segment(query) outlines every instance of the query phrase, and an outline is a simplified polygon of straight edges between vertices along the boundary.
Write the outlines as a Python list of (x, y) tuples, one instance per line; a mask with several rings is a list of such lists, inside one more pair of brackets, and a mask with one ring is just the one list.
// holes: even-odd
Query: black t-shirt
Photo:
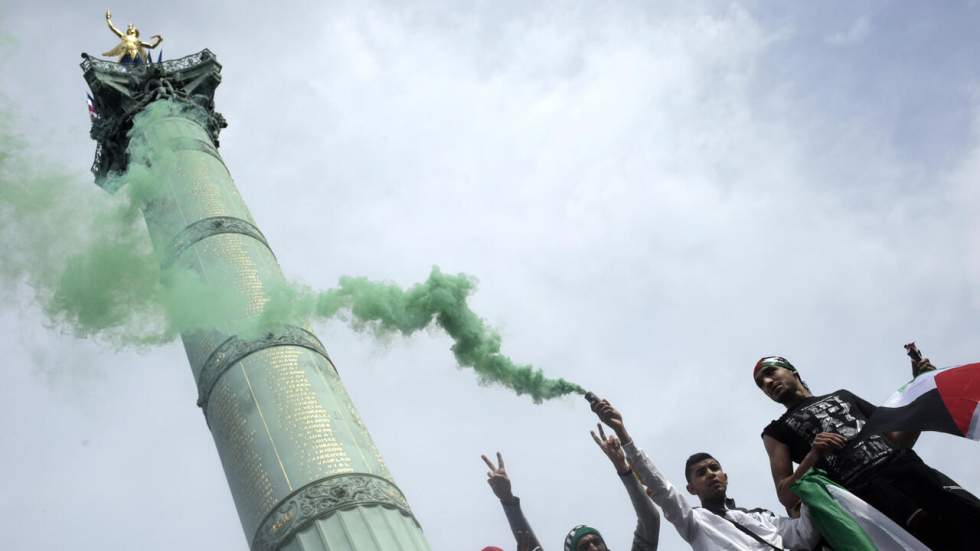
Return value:
[(863, 434), (856, 438), (876, 407), (846, 390), (839, 390), (828, 395), (811, 397), (790, 409), (782, 416), (768, 425), (763, 431), (763, 436), (769, 436), (789, 446), (793, 462), (800, 463), (810, 450), (816, 435), (822, 432), (833, 432), (845, 437), (849, 441), (844, 448), (828, 455), (817, 463), (817, 467), (826, 471), (831, 479), (845, 486), (857, 482), (859, 477), (869, 473), (898, 454), (899, 450), (884, 436)]

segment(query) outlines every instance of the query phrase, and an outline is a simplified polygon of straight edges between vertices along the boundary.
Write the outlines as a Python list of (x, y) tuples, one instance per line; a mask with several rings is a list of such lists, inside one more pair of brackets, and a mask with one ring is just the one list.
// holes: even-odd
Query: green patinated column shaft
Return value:
[[(399, 491), (350, 399), (322, 343), (305, 327), (277, 326), (258, 335), (236, 335), (231, 329), (233, 320), (215, 323), (213, 328), (181, 334), (199, 393), (198, 400), (212, 433), (248, 540), (253, 550), (428, 551), (428, 546), (403, 494)], [(220, 66), (208, 50), (187, 58), (146, 66), (126, 66), (85, 57), (82, 68), (93, 93), (99, 118), (93, 123), (92, 135), (99, 143), (93, 170), (103, 187), (120, 180), (107, 177), (125, 171), (137, 162), (152, 175), (153, 197), (142, 206), (147, 226), (166, 273), (178, 267), (207, 281), (220, 280), (237, 291), (246, 304), (244, 316), (258, 316), (269, 299), (269, 290), (285, 283), (277, 260), (238, 192), (217, 150), (217, 136), (225, 120), (213, 110), (213, 92), (220, 80)], [(149, 110), (156, 115), (133, 129), (133, 118)]]

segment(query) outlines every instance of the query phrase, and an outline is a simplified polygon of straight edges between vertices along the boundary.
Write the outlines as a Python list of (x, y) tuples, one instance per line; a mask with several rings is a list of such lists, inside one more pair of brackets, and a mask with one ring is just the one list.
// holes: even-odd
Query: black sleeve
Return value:
[(541, 547), (520, 506), (520, 500), (515, 496), (513, 501), (508, 502), (501, 500), (501, 503), (515, 539), (519, 540), (518, 532), (528, 532), (531, 538), (530, 547), (532, 550), (537, 548), (540, 551)]
[(763, 430), (761, 436), (768, 436), (780, 442), (789, 446), (791, 437), (786, 427), (778, 420), (774, 420), (767, 425)]
[(857, 409), (864, 415), (865, 419), (870, 418), (872, 414), (876, 411), (877, 407), (863, 399), (846, 390), (841, 390), (837, 392), (849, 400), (856, 405)]
[(637, 522), (633, 540), (632, 551), (657, 551), (659, 540), (660, 514), (652, 500), (648, 497), (642, 484), (631, 471), (624, 475), (620, 475), (621, 480), (626, 488), (637, 516)]

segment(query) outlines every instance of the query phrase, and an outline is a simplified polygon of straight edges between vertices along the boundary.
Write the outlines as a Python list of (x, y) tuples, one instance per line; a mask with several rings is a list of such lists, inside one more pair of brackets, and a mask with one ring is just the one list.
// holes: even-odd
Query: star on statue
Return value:
[(139, 31), (131, 22), (124, 33), (114, 26), (111, 20), (111, 11), (107, 10), (105, 16), (110, 30), (121, 39), (120, 43), (107, 52), (102, 54), (106, 56), (120, 56), (118, 62), (124, 64), (137, 65), (149, 62), (148, 55), (146, 49), (152, 49), (158, 46), (163, 40), (162, 36), (158, 35), (154, 35), (150, 38), (154, 41), (151, 43), (141, 41), (139, 37)]

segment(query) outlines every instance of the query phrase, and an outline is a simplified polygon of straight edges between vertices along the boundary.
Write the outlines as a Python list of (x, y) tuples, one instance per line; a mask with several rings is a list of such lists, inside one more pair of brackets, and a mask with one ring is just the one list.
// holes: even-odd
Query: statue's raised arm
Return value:
[(145, 48), (152, 49), (158, 46), (163, 40), (162, 35), (154, 35), (150, 37), (153, 40), (153, 44), (146, 42), (141, 42), (141, 45)]
[(109, 28), (112, 32), (120, 38), (124, 38), (124, 33), (114, 26), (111, 20), (111, 10), (107, 10), (105, 14), (106, 21)]

